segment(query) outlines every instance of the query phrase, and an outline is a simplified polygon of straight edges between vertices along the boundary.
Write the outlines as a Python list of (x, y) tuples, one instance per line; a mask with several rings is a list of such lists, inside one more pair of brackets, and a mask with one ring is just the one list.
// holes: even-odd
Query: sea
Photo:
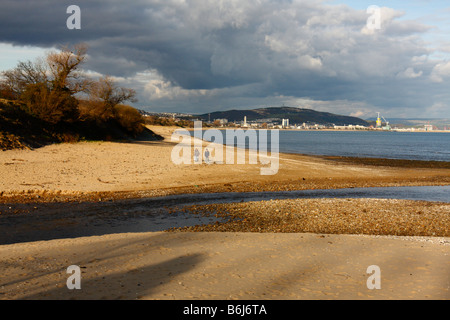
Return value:
[[(279, 130), (279, 152), (299, 154), (352, 157), (397, 159), (431, 161), (450, 161), (450, 133), (442, 132), (406, 132), (384, 131), (336, 131), (314, 130), (305, 131), (299, 130)], [(242, 148), (249, 148), (248, 139), (244, 142), (236, 140), (235, 146)], [(268, 134), (268, 150), (271, 150), (270, 134)], [(227, 130), (222, 130), (224, 133), (223, 141), (226, 141), (226, 134)]]

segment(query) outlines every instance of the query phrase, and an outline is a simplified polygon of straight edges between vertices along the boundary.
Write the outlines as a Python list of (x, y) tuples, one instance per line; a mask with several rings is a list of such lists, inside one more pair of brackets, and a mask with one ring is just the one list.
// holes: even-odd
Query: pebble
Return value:
[[(450, 237), (450, 204), (433, 202), (404, 200), (362, 199), (290, 199), (288, 200), (263, 201), (239, 203), (200, 205), (188, 206), (184, 208), (187, 212), (208, 216), (214, 216), (226, 218), (226, 222), (172, 229), (169, 231), (212, 231), (235, 232), (284, 232), (330, 234), (353, 234), (407, 236), (446, 237)], [(441, 244), (449, 241), (440, 239)]]

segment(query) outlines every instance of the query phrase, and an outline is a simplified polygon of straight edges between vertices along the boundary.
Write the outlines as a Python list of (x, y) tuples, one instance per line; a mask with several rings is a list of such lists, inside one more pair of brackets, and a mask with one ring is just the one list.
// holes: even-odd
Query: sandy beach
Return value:
[[(168, 233), (122, 234), (1, 246), (0, 253), (2, 258), (1, 299), (206, 299), (245, 300), (254, 299), (448, 299), (448, 244), (440, 243), (439, 239), (432, 240), (343, 235), (232, 233)], [(66, 283), (68, 276), (66, 270), (69, 265), (78, 265), (82, 269), (81, 290), (67, 290)], [(372, 265), (379, 265), (381, 270), (381, 290), (369, 290), (366, 284), (368, 277), (367, 268)]]
[[(252, 226), (264, 216), (263, 229), (269, 225), (270, 218), (283, 213), (284, 219), (291, 214), (307, 213), (320, 207), (320, 213), (331, 213), (316, 221), (334, 222), (322, 229), (314, 221), (306, 228), (260, 230), (240, 227), (247, 224), (229, 224), (228, 228), (121, 234), (0, 245), (0, 299), (325, 299), (449, 299), (450, 269), (449, 209), (448, 204), (431, 204), (426, 202), (381, 200), (375, 204), (366, 200), (350, 201), (317, 200), (314, 204), (283, 202), (280, 212), (259, 203), (238, 207), (222, 206), (221, 211), (254, 213), (256, 217), (246, 225)], [(387, 186), (427, 186), (450, 185), (450, 169), (448, 164), (389, 160), (357, 159), (280, 154), (278, 174), (264, 177), (260, 173), (261, 165), (241, 164), (186, 164), (176, 165), (169, 159), (176, 143), (171, 141), (172, 127), (149, 127), (164, 137), (163, 141), (108, 142), (88, 142), (52, 145), (34, 150), (13, 150), (0, 152), (0, 203), (13, 206), (17, 203), (107, 201), (186, 193), (295, 190)], [(67, 268), (70, 264), (82, 267), (82, 290), (70, 290), (66, 288)], [(368, 212), (372, 215), (360, 227), (372, 222), (379, 213), (379, 228), (354, 232), (336, 227), (348, 225), (350, 221), (364, 221), (360, 218)], [(367, 266), (378, 265), (381, 270), (381, 290), (367, 289)], [(403, 234), (388, 226), (410, 226), (410, 232)], [(0, 212), (2, 216), (15, 214), (11, 212)], [(381, 217), (394, 217), (391, 222)], [(387, 230), (381, 233), (373, 232), (380, 229)]]
[(448, 163), (444, 167), (439, 163), (428, 165), (424, 162), (412, 162), (397, 160), (367, 159), (367, 165), (362, 159), (351, 159), (327, 157), (316, 157), (281, 153), (278, 174), (265, 176), (260, 174), (261, 165), (246, 164), (176, 165), (171, 160), (171, 151), (177, 143), (170, 140), (175, 127), (148, 127), (164, 137), (164, 141), (137, 141), (129, 143), (105, 142), (84, 142), (72, 144), (56, 144), (33, 150), (11, 150), (0, 153), (0, 194), (3, 200), (14, 201), (14, 196), (18, 196), (18, 201), (34, 200), (42, 198), (68, 196), (72, 198), (82, 198), (97, 193), (112, 197), (129, 196), (133, 197), (195, 192), (230, 191), (300, 190), (304, 189), (414, 185), (450, 185), (450, 167)]

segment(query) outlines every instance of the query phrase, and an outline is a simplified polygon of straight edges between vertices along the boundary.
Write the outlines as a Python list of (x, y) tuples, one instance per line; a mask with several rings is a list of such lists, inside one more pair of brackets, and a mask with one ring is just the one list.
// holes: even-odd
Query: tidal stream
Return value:
[(396, 199), (431, 201), (450, 203), (450, 186), (392, 187), (313, 190), (270, 192), (189, 194), (175, 195), (161, 197), (100, 202), (87, 202), (23, 204), (0, 205), (0, 245), (24, 242), (103, 235), (117, 233), (146, 232), (162, 231), (172, 228), (214, 223), (224, 219), (213, 216), (209, 217), (183, 212), (181, 208), (188, 205), (197, 205), (283, 199), (332, 198), (363, 198)]

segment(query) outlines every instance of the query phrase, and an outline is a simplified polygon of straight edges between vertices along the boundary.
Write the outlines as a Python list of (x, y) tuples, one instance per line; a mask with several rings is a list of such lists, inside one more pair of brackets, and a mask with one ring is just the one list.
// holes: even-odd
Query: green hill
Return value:
[(209, 119), (212, 121), (216, 119), (228, 119), (228, 121), (243, 121), (245, 115), (247, 117), (247, 121), (253, 121), (261, 119), (289, 119), (291, 124), (314, 123), (326, 125), (336, 124), (337, 125), (360, 125), (367, 126), (368, 122), (362, 119), (355, 117), (339, 115), (331, 113), (315, 111), (316, 110), (288, 107), (271, 107), (267, 108), (263, 108), (250, 110), (239, 110), (219, 111), (198, 115), (199, 118), (205, 121)]

